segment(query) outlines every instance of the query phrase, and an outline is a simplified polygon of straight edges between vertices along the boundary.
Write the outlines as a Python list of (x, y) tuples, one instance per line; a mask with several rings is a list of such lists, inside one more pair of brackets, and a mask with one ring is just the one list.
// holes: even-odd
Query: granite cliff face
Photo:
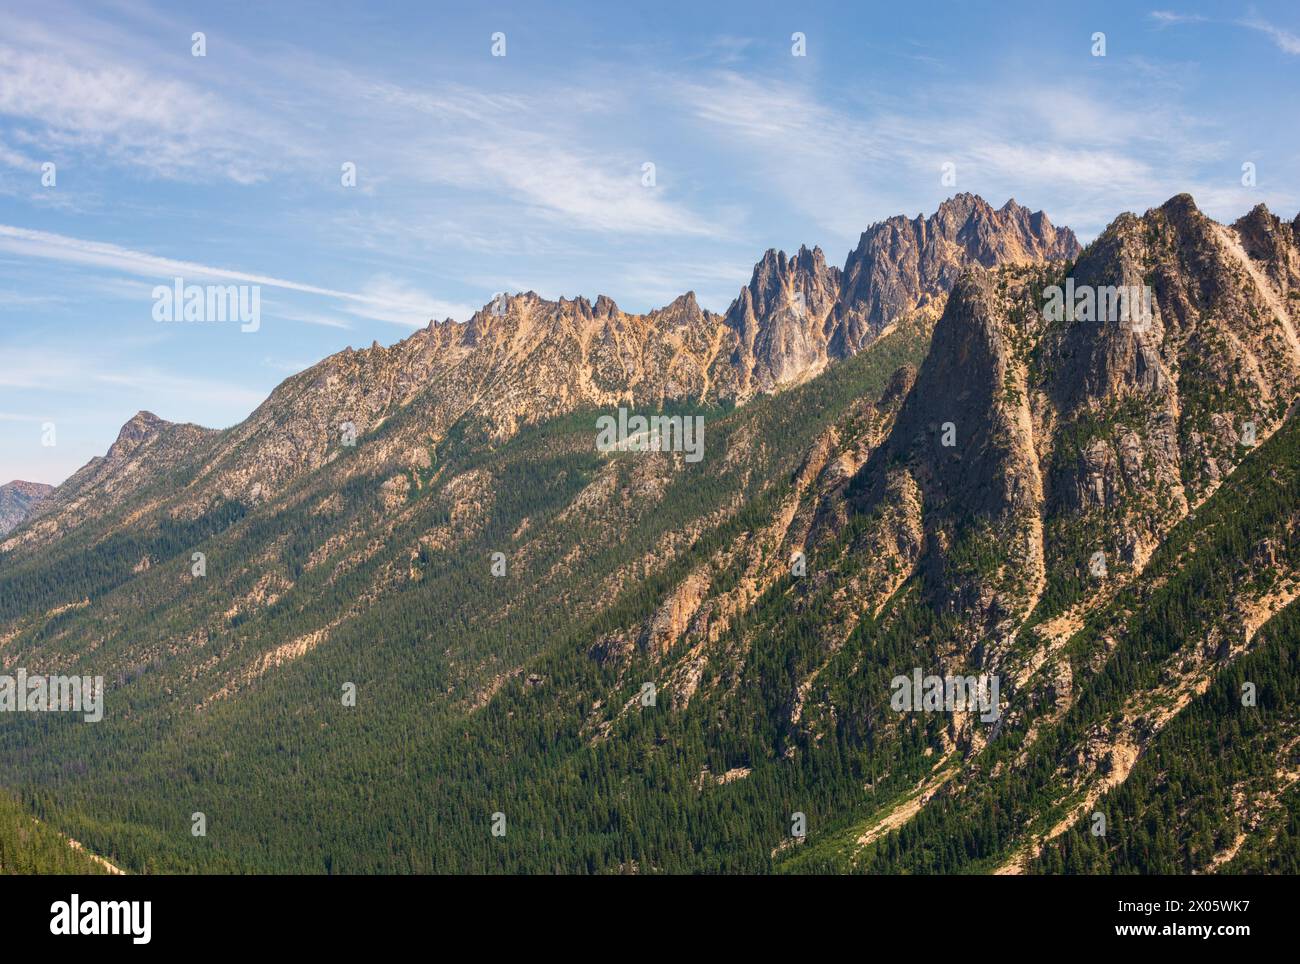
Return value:
[(16, 480), (0, 487), (0, 536), (5, 535), (24, 521), (33, 513), (40, 502), (52, 492), (54, 487), (46, 484)]
[(741, 393), (770, 392), (780, 386), (811, 377), (823, 370), (830, 358), (827, 351), (829, 334), (842, 287), (842, 271), (826, 264), (822, 250), (802, 248), (794, 257), (770, 249), (756, 266), (750, 284), (744, 288), (725, 316), (729, 342), (736, 341), (730, 359), (737, 373)]
[(944, 202), (932, 216), (910, 220), (896, 216), (869, 228), (844, 266), (842, 290), (833, 340), (836, 356), (854, 352), (870, 342), (891, 319), (942, 297), (966, 268), (977, 265), (989, 268), (1002, 264), (1022, 264), (1072, 258), (1081, 250), (1072, 230), (1054, 227), (1044, 212), (1032, 212), (1012, 200), (996, 211), (979, 196), (962, 193)]

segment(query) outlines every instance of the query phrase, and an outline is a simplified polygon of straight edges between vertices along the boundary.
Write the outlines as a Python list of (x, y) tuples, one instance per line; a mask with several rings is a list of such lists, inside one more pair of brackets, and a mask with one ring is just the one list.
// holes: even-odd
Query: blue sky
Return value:
[[(1300, 208), (1300, 10), (1290, 3), (1184, 5), (1005, 3), (303, 4), (1, 3), (0, 34), (0, 478), (58, 482), (110, 444), (121, 424), (138, 410), (221, 428), (242, 420), (284, 377), (343, 347), (395, 342), (434, 317), (463, 319), (499, 291), (535, 290), (547, 297), (608, 294), (627, 310), (648, 310), (692, 289), (707, 308), (725, 310), (765, 248), (817, 244), (840, 264), (864, 227), (893, 214), (929, 212), (955, 191), (976, 191), (998, 207), (1010, 196), (1091, 238), (1122, 210), (1143, 210), (1186, 190), (1215, 218), (1231, 220), (1261, 201), (1290, 219)], [(233, 324), (166, 325), (152, 318), (154, 285), (185, 282), (261, 284), (262, 326), (254, 333)], [(357, 185), (342, 186), (342, 164), (356, 164)], [(806, 35), (806, 57), (792, 56), (793, 33)], [(505, 57), (492, 57), (493, 33), (505, 33)], [(193, 33), (205, 34), (207, 56), (193, 57)], [(1105, 32), (1106, 56), (1093, 56), (1093, 33)], [(1244, 162), (1256, 165), (1256, 185), (1242, 186)], [(942, 184), (943, 164), (955, 165), (956, 186)], [(54, 163), (55, 185), (42, 185), (43, 164)], [(45, 423), (55, 424), (55, 446), (42, 445)]]

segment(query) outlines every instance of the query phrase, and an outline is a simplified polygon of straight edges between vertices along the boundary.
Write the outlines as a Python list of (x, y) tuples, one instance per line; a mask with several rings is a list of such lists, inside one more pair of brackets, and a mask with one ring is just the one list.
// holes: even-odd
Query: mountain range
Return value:
[[(1300, 225), (1257, 207), (1229, 226), (1212, 221), (1184, 194), (1142, 214), (1121, 214), (1086, 249), (1042, 213), (961, 194), (928, 216), (873, 224), (838, 269), (817, 248), (766, 252), (725, 314), (702, 309), (691, 292), (648, 314), (625, 314), (613, 301), (502, 295), (464, 322), (433, 322), (396, 345), (343, 351), (284, 381), (243, 423), (221, 431), (136, 414), (111, 447), (50, 493), (13, 483), (0, 498), (0, 670), (102, 675), (109, 684), (104, 722), (18, 715), (0, 731), (0, 781), (28, 811), (131, 872), (1294, 872), (1300, 862), (1299, 681), (1300, 397)], [(597, 450), (596, 418), (619, 408), (704, 420), (704, 459), (669, 451)], [(913, 675), (997, 679), (998, 712), (899, 712), (890, 702), (896, 679)], [(1053, 290), (1150, 292), (1149, 317), (1045, 311)]]

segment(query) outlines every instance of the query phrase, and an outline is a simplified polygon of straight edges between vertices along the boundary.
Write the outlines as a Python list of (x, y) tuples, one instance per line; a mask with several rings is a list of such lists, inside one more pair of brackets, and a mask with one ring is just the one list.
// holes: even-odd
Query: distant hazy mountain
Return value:
[(49, 485), (15, 480), (0, 487), (0, 535), (6, 534), (28, 518), (39, 502), (52, 492), (54, 487)]

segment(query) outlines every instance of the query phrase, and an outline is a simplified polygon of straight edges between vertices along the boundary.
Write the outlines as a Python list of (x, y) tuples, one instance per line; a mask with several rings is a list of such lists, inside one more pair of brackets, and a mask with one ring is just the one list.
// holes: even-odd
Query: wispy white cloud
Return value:
[(278, 372), (289, 374), (295, 374), (313, 366), (314, 362), (298, 361), (285, 361), (267, 357), (261, 362), (264, 366)]
[(38, 294), (0, 289), (0, 310), (11, 309), (27, 309), (52, 305), (66, 301), (63, 296), (50, 294)]
[(173, 405), (188, 409), (194, 394), (201, 393), (218, 405), (234, 410), (249, 411), (265, 400), (265, 392), (220, 380), (188, 375), (179, 375), (150, 366), (117, 371), (81, 369), (81, 379), (88, 378), (95, 383), (130, 390), (141, 398), (155, 400), (151, 403), (160, 406)]
[(1292, 32), (1277, 26), (1256, 16), (1238, 21), (1239, 25), (1264, 34), (1269, 37), (1279, 49), (1288, 54), (1295, 55), (1300, 55), (1300, 36)]
[(1165, 10), (1156, 10), (1149, 13), (1148, 18), (1153, 21), (1161, 28), (1183, 24), (1206, 22), (1208, 18), (1200, 14), (1187, 14)]
[(339, 300), (346, 311), (358, 316), (408, 325), (420, 325), (435, 317), (453, 316), (464, 320), (475, 310), (471, 306), (445, 302), (384, 277), (378, 278), (361, 294), (264, 275), (164, 257), (125, 248), (118, 245), (0, 224), (0, 250), (22, 255), (99, 268), (108, 268), (162, 282), (179, 276), (189, 281), (216, 280), (259, 285)]
[[(881, 213), (930, 210), (937, 199), (962, 189), (978, 192), (995, 204), (1012, 195), (1020, 199), (1067, 198), (1051, 206), (1050, 216), (1087, 236), (1136, 203), (1159, 203), (1173, 194), (1199, 187), (1186, 173), (1222, 158), (1226, 146), (1211, 127), (1148, 91), (1113, 92), (1105, 98), (1086, 94), (1071, 85), (946, 85), (925, 95), (926, 110), (901, 109), (896, 105), (844, 105), (825, 101), (809, 88), (786, 80), (722, 71), (705, 83), (690, 81), (677, 85), (683, 100), (758, 178), (769, 195), (780, 196), (807, 218), (840, 238), (852, 238)], [(943, 185), (940, 178), (943, 164), (955, 164), (956, 184)]]
[(582, 90), (549, 90), (540, 95), (493, 95), (458, 85), (443, 86), (437, 93), (356, 78), (348, 83), (364, 103), (367, 120), (404, 141), (404, 150), (391, 152), (391, 156), (408, 158), (402, 169), (421, 181), (503, 196), (525, 206), (523, 212), (567, 227), (608, 233), (716, 236), (720, 227), (669, 197), (665, 188), (642, 184), (642, 165), (649, 159), (630, 149), (613, 149), (606, 138), (593, 137), (580, 121), (608, 114), (617, 105), (614, 93), (595, 94)]
[[(144, 170), (153, 175), (172, 178), (223, 177), (244, 185), (261, 181), (284, 155), (284, 145), (277, 142), (276, 150), (267, 150), (257, 131), (271, 128), (247, 109), (235, 107), (214, 94), (191, 83), (83, 50), (75, 57), (57, 46), (18, 47), (0, 43), (0, 113), (26, 125), (20, 136), (45, 154), (89, 153)], [(39, 43), (43, 35), (34, 32), (27, 36)]]
[[(395, 183), (441, 185), (476, 194), (482, 208), (513, 204), (516, 221), (529, 217), (568, 228), (606, 233), (713, 236), (718, 226), (658, 189), (641, 186), (642, 155), (616, 147), (583, 119), (609, 112), (623, 92), (602, 92), (597, 85), (553, 86), (516, 95), (494, 94), (462, 84), (446, 83), (432, 89), (398, 85), (362, 74), (319, 55), (294, 51), (262, 70), (263, 86), (273, 81), (277, 96), (259, 100), (252, 91), (239, 102), (221, 93), (253, 82), (247, 78), (232, 78), (219, 63), (196, 59), (203, 80), (179, 75), (175, 63), (154, 66), (157, 59), (98, 48), (23, 21), (13, 45), (0, 41), (0, 113), (23, 125), (17, 133), (29, 142), (28, 153), (99, 156), (158, 177), (254, 184), (278, 177), (321, 183), (347, 159), (362, 167), (356, 192), (373, 197)], [(0, 143), (0, 163), (30, 167), (32, 158)], [(328, 135), (313, 119), (330, 116)]]
[[(1300, 35), (1272, 23), (1252, 12), (1250, 16), (1235, 20), (1236, 25), (1261, 33), (1269, 37), (1278, 48), (1287, 54), (1300, 55)], [(1148, 17), (1160, 29), (1172, 26), (1206, 23), (1212, 22), (1210, 17), (1195, 13), (1188, 14), (1165, 10), (1157, 10), (1149, 13)]]
[(316, 326), (341, 330), (350, 330), (352, 326), (348, 321), (326, 314), (299, 310), (268, 299), (263, 299), (263, 312), (269, 316)]
[(0, 163), (16, 170), (26, 170), (35, 174), (39, 169), (39, 165), (36, 160), (8, 146), (4, 141), (0, 141)]
[(419, 327), (434, 319), (453, 318), (465, 320), (474, 313), (476, 307), (466, 304), (454, 304), (443, 301), (400, 279), (387, 275), (379, 275), (368, 281), (360, 294), (348, 296), (342, 308), (354, 316), (373, 319), (410, 327)]
[[(0, 387), (42, 392), (45, 397), (78, 397), (88, 393), (99, 401), (122, 396), (142, 407), (185, 411), (191, 407), (196, 394), (229, 411), (249, 411), (264, 400), (265, 393), (245, 385), (196, 374), (179, 374), (161, 369), (154, 365), (111, 358), (100, 352), (83, 351), (63, 344), (52, 347), (6, 347), (6, 365), (0, 371)], [(11, 420), (34, 421), (45, 416), (16, 415)]]
[(706, 48), (709, 58), (718, 64), (727, 65), (741, 61), (756, 45), (755, 38), (724, 34), (715, 37), (708, 43)]

